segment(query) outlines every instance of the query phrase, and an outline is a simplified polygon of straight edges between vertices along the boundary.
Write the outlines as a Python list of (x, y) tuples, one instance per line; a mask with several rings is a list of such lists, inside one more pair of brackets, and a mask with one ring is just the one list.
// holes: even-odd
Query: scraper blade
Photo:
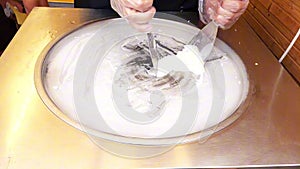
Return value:
[(149, 50), (152, 63), (154, 71), (155, 71), (155, 74), (157, 74), (158, 64), (158, 55), (156, 47), (156, 42), (152, 33), (147, 33), (148, 40), (149, 46)]
[(217, 34), (218, 30), (218, 28), (217, 24), (213, 21), (208, 24), (201, 30), (200, 30), (198, 34), (194, 36), (190, 42), (187, 44), (191, 45), (195, 45), (198, 48), (202, 58), (204, 61), (208, 59), (208, 57), (213, 49)]

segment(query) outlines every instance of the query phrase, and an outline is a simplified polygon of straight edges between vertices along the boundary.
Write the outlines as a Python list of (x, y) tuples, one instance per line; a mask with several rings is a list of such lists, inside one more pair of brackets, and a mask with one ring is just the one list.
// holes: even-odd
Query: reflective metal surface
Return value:
[[(105, 12), (93, 10), (36, 8), (30, 15), (13, 40), (0, 58), (0, 99), (0, 168), (124, 168), (155, 167), (206, 167), (213, 166), (217, 167), (260, 166), (269, 166), (300, 165), (300, 137), (299, 133), (300, 127), (300, 89), (290, 76), (278, 62), (272, 54), (244, 20), (240, 19), (232, 29), (220, 32), (218, 37), (226, 42), (240, 55), (246, 66), (252, 82), (255, 86), (254, 101), (238, 120), (203, 143), (195, 143), (178, 146), (164, 154), (151, 158), (137, 160), (119, 157), (103, 150), (97, 146), (83, 133), (69, 126), (54, 116), (45, 106), (37, 94), (34, 84), (34, 69), (37, 59), (45, 47), (56, 38), (73, 29), (84, 22), (105, 16)], [(125, 145), (108, 142), (105, 143), (119, 149), (129, 150)], [(130, 151), (139, 151), (139, 149), (131, 147)]]

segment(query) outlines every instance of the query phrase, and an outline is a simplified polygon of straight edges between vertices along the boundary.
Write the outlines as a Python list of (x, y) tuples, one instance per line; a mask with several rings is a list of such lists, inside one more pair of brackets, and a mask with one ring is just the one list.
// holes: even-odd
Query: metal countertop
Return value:
[(34, 83), (34, 70), (36, 61), (47, 44), (64, 33), (78, 27), (82, 23), (105, 16), (101, 10), (81, 9), (35, 8), (31, 13), (3, 54), (0, 60), (0, 168), (18, 169), (33, 168), (129, 168), (152, 167), (232, 167), (255, 166), (275, 166), (300, 165), (300, 88), (245, 21), (241, 18), (232, 29), (219, 32), (219, 38), (226, 42), (240, 55), (246, 66), (250, 76), (250, 80), (255, 88), (252, 102), (246, 112), (233, 124), (209, 138), (205, 143), (193, 143), (177, 146), (169, 152), (152, 158), (135, 160), (119, 157), (104, 151), (94, 144), (85, 134), (66, 124), (55, 116), (46, 107), (38, 96)]

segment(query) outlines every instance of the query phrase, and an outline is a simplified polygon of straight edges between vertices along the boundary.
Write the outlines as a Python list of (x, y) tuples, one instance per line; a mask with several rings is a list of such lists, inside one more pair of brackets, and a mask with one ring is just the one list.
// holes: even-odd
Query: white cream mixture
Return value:
[[(94, 79), (93, 89), (98, 112), (77, 112), (74, 103), (74, 80), (74, 74), (78, 58), (86, 44), (95, 33), (96, 28), (91, 28), (88, 34), (82, 34), (79, 32), (72, 38), (62, 40), (52, 51), (49, 55), (48, 63), (48, 72), (45, 79), (45, 86), (50, 97), (61, 110), (61, 111), (74, 120), (79, 121), (86, 126), (93, 129), (106, 132), (113, 130), (115, 134), (133, 137), (159, 137), (175, 125), (178, 119), (187, 123), (193, 123), (188, 133), (182, 133), (179, 131), (172, 136), (179, 136), (196, 132), (210, 127), (217, 124), (230, 116), (247, 96), (249, 81), (248, 83), (246, 72), (238, 67), (244, 65), (238, 65), (230, 57), (238, 57), (233, 53), (228, 53), (229, 57), (223, 52), (219, 49), (216, 49), (217, 53), (225, 56), (216, 62), (222, 67), (222, 77), (224, 74), (224, 82), (225, 94), (225, 104), (217, 119), (211, 121), (209, 118), (212, 107), (214, 101), (219, 102), (217, 98), (213, 98), (214, 92), (217, 92), (212, 87), (210, 74), (205, 70), (204, 63), (198, 56), (199, 52), (195, 46), (186, 45), (183, 50), (174, 57), (165, 57), (159, 61), (159, 68), (165, 70), (160, 72), (159, 77), (170, 71), (187, 71), (182, 67), (174, 67), (169, 63), (181, 62), (194, 74), (201, 77), (201, 81), (197, 81), (194, 87), (198, 93), (197, 117), (191, 122), (188, 117), (189, 112), (182, 111), (182, 99), (195, 99), (181, 93), (180, 88), (174, 89), (171, 93), (167, 91), (161, 91), (166, 97), (161, 115), (154, 121), (148, 124), (140, 124), (129, 120), (120, 113), (116, 106), (114, 95), (112, 88), (114, 84), (114, 77), (117, 70), (117, 65), (122, 63), (115, 57), (116, 53), (109, 55), (99, 64)], [(148, 102), (151, 95), (148, 91), (143, 91), (135, 89), (128, 91), (128, 99), (131, 107), (140, 113), (144, 113), (151, 109), (151, 103)], [(103, 119), (105, 124), (111, 129), (103, 128), (104, 124), (99, 124), (99, 118)], [(215, 64), (206, 63), (205, 66), (213, 68)], [(185, 113), (186, 117), (182, 117), (180, 113)], [(221, 47), (226, 44), (218, 43)], [(81, 113), (79, 116), (76, 112)]]

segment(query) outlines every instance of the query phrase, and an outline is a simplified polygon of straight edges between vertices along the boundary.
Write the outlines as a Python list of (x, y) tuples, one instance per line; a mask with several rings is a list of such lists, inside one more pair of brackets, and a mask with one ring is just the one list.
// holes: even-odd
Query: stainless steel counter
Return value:
[[(19, 169), (34, 168), (123, 168), (158, 167), (207, 167), (212, 166), (216, 167), (259, 166), (270, 166), (300, 165), (300, 88), (278, 62), (268, 49), (252, 30), (248, 24), (241, 18), (231, 30), (219, 32), (219, 37), (226, 42), (239, 54), (246, 65), (251, 81), (255, 88), (251, 105), (239, 119), (227, 128), (215, 134), (204, 143), (194, 143), (177, 146), (169, 152), (152, 158), (135, 160), (119, 157), (104, 151), (90, 141), (86, 135), (61, 121), (48, 110), (39, 97), (34, 87), (34, 69), (37, 59), (47, 44), (66, 32), (78, 27), (81, 23), (104, 16), (103, 12), (92, 10), (35, 8), (32, 12), (13, 40), (0, 58), (0, 152), (0, 168)], [(126, 149), (125, 145), (119, 146)]]

